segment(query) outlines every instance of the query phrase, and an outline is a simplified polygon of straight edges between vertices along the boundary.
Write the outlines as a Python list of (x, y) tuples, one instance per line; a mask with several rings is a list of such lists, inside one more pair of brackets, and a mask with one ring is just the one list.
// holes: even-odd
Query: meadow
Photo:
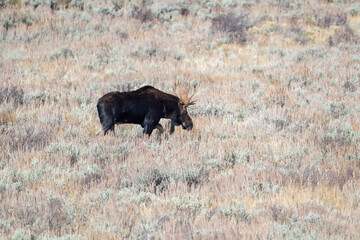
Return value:
[[(163, 0), (157, 1), (125, 0), (0, 0), (0, 239), (292, 239), (360, 239), (360, 3), (355, 0)], [(196, 105), (188, 110), (195, 126), (191, 132), (177, 127), (173, 135), (153, 133), (149, 139), (144, 138), (141, 127), (136, 125), (115, 126), (115, 135), (95, 136), (100, 127), (96, 106), (97, 100), (107, 92), (134, 90), (146, 84), (171, 94), (175, 80), (195, 92)], [(165, 127), (168, 120), (160, 120)]]

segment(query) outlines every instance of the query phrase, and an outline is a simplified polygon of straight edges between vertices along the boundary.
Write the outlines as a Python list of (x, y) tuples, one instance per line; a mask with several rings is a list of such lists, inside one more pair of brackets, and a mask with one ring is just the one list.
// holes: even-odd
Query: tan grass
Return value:
[[(320, 0), (303, 3), (301, 16), (289, 7), (277, 5), (269, 1), (240, 4), (232, 11), (247, 11), (252, 24), (247, 30), (248, 42), (241, 44), (227, 42), (212, 31), (209, 8), (197, 3), (188, 15), (177, 14), (169, 21), (154, 19), (143, 23), (131, 17), (132, 4), (128, 3), (114, 17), (97, 13), (99, 7), (110, 6), (111, 2), (92, 1), (93, 7), (82, 10), (72, 7), (52, 12), (47, 5), (34, 9), (23, 4), (20, 9), (5, 7), (2, 11), (7, 14), (27, 9), (39, 17), (29, 28), (22, 23), (7, 30), (1, 28), (0, 88), (0, 238), (9, 239), (49, 239), (55, 237), (73, 237), (77, 239), (222, 239), (297, 239), (359, 238), (359, 145), (360, 117), (359, 100), (360, 82), (358, 74), (360, 49), (352, 39), (330, 46), (328, 37), (335, 37), (344, 26), (321, 27), (309, 17), (317, 9), (348, 9), (351, 3), (333, 3)], [(95, 136), (100, 126), (96, 109), (97, 99), (107, 92), (133, 90), (145, 85), (152, 85), (170, 94), (175, 81), (196, 89), (196, 108), (188, 108), (195, 127), (189, 132), (177, 127), (174, 134), (157, 137), (156, 130), (150, 138), (143, 138), (141, 127), (136, 125), (116, 125), (115, 135)], [(358, 16), (347, 16), (351, 28), (358, 34)], [(220, 4), (211, 10), (211, 15), (231, 11)], [(73, 56), (50, 57), (63, 49), (71, 49)], [(305, 33), (311, 39), (300, 43), (295, 39)], [(24, 91), (23, 102), (19, 101), (20, 95), (13, 86)], [(169, 120), (161, 120), (161, 125), (169, 127)]]

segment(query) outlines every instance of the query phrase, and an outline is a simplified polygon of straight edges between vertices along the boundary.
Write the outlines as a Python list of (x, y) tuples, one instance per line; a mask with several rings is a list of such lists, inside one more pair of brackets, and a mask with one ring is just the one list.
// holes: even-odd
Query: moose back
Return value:
[(156, 128), (162, 132), (163, 128), (159, 122), (161, 118), (171, 119), (170, 135), (174, 132), (174, 127), (181, 125), (183, 129), (190, 130), (193, 128), (193, 123), (187, 111), (187, 107), (194, 104), (188, 96), (183, 91), (177, 96), (163, 92), (151, 86), (145, 86), (137, 90), (128, 92), (110, 92), (101, 97), (98, 101), (97, 106), (98, 113), (100, 120), (101, 128), (97, 134), (103, 131), (105, 136), (109, 130), (114, 131), (115, 124), (123, 124), (128, 123), (135, 124), (139, 124), (144, 128), (143, 132), (150, 136), (153, 130)]

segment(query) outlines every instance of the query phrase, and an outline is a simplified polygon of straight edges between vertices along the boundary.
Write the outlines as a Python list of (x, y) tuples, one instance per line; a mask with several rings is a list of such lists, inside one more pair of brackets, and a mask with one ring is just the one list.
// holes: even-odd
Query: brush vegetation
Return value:
[[(360, 4), (356, 1), (245, 0), (155, 1), (12, 0), (1, 0), (0, 8), (0, 239), (359, 239), (360, 199)], [(115, 135), (95, 136), (100, 125), (96, 109), (97, 99), (110, 91), (130, 91), (149, 84), (171, 94), (175, 80), (190, 89), (196, 88), (196, 108), (188, 108), (195, 127), (189, 132), (176, 127), (175, 134), (152, 135), (149, 139), (144, 138), (141, 127), (136, 125), (117, 125)], [(162, 120), (163, 127), (169, 123)]]

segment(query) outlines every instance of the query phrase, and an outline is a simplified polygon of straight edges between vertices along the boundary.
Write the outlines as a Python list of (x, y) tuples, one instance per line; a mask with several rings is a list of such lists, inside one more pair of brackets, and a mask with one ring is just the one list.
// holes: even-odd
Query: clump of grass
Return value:
[(37, 22), (37, 18), (36, 16), (33, 12), (27, 11), (23, 11), (21, 14), (20, 18), (21, 22), (25, 24), (28, 27), (32, 25), (36, 20)]
[(206, 180), (207, 181), (209, 174), (209, 170), (208, 170), (203, 167), (198, 167), (200, 168), (190, 168), (186, 169), (181, 173), (179, 177), (181, 180), (183, 182), (187, 184), (188, 188), (195, 187), (196, 187), (203, 184)]
[(51, 196), (47, 199), (46, 204), (46, 212), (45, 217), (48, 223), (48, 226), (50, 231), (54, 231), (58, 236), (62, 235), (62, 231), (64, 231), (69, 224), (73, 221), (74, 217), (74, 210), (71, 206), (67, 206), (64, 201), (60, 198), (56, 196)]
[(1, 0), (0, 7), (10, 6), (14, 6), (17, 7), (21, 6), (21, 2), (22, 4), (21, 0), (3, 0), (2, 2)]
[(345, 103), (340, 101), (338, 103), (337, 101), (329, 104), (330, 112), (333, 117), (337, 119), (341, 117), (346, 115), (348, 112), (349, 111)]
[(360, 11), (360, 5), (358, 2), (357, 4), (353, 4), (346, 10), (346, 14), (347, 13), (354, 17), (359, 15)]
[(360, 42), (360, 37), (356, 34), (355, 34), (353, 30), (349, 25), (344, 25), (346, 26), (341, 26), (336, 32), (334, 36), (330, 36), (328, 40), (329, 45), (332, 46), (337, 45), (341, 43), (349, 43), (356, 44)]
[(31, 6), (35, 9), (41, 5), (47, 4), (44, 2), (46, 1), (40, 0), (22, 0), (23, 3), (27, 6)]
[(170, 178), (169, 174), (164, 171), (159, 171), (159, 169), (154, 169), (152, 172), (151, 177), (151, 181), (154, 187), (154, 192), (156, 193), (158, 189), (161, 192), (165, 190), (170, 183)]
[(238, 224), (241, 220), (242, 221), (246, 222), (251, 221), (251, 214), (238, 202), (236, 202), (231, 205), (233, 206), (220, 206), (215, 208), (209, 212), (209, 218), (210, 218), (217, 214), (220, 215), (224, 216), (231, 219), (235, 219)]
[(170, 3), (154, 3), (149, 7), (151, 12), (154, 17), (162, 21), (168, 21), (172, 19), (174, 14), (177, 14), (179, 9), (179, 8), (176, 4)]
[(66, 60), (68, 57), (75, 58), (75, 54), (74, 54), (73, 50), (67, 47), (62, 47), (64, 48), (54, 50), (51, 54), (50, 57), (51, 60), (59, 59), (60, 57), (64, 57)]
[(119, 30), (116, 30), (116, 34), (118, 35), (120, 39), (125, 40), (129, 38), (129, 34), (128, 33), (121, 30), (122, 29), (117, 29)]
[(70, 159), (70, 165), (72, 165), (76, 163), (79, 159), (80, 154), (80, 150), (78, 146), (77, 145), (70, 142), (69, 143), (61, 142), (59, 143), (51, 143), (46, 149), (46, 153), (51, 155), (52, 154), (56, 154), (60, 152), (65, 153)]
[(279, 204), (275, 204), (271, 206), (270, 207), (271, 215), (273, 220), (281, 224), (285, 223), (291, 218), (294, 213), (290, 210), (283, 206), (277, 205)]
[(154, 193), (156, 193), (159, 191), (161, 192), (167, 189), (168, 186), (173, 179), (171, 177), (169, 171), (163, 170), (156, 168), (150, 171), (149, 171), (145, 174), (140, 174), (137, 179), (137, 187), (140, 189), (145, 190), (145, 188), (149, 186), (153, 186)]
[(346, 81), (343, 85), (344, 90), (347, 91), (352, 92), (356, 92), (359, 84), (360, 83), (357, 77), (354, 76), (352, 77)]
[(94, 185), (101, 183), (101, 182), (106, 180), (106, 175), (104, 171), (100, 169), (100, 167), (96, 164), (86, 164), (83, 162), (79, 162), (79, 170), (77, 173), (77, 180), (80, 184), (89, 188), (90, 188)]
[(16, 108), (18, 105), (22, 105), (24, 102), (24, 92), (23, 88), (15, 86), (9, 86), (11, 87), (1, 88), (0, 89), (0, 104), (3, 102), (10, 103), (11, 101)]
[(44, 148), (52, 139), (52, 133), (47, 130), (37, 130), (33, 127), (27, 127), (13, 128), (15, 127), (6, 129), (3, 133), (3, 137), (0, 141), (3, 144), (8, 143), (10, 148), (10, 152), (21, 150), (21, 151), (32, 150), (32, 149), (37, 150)]
[(297, 42), (303, 45), (304, 45), (310, 41), (311, 39), (308, 33), (305, 32), (301, 27), (302, 26), (295, 25), (291, 25), (291, 26), (287, 31), (292, 38)]
[(303, 184), (313, 186), (311, 187), (316, 187), (321, 179), (322, 176), (321, 175), (319, 169), (316, 165), (312, 165), (314, 166), (307, 166), (303, 171), (303, 176), (302, 178)]
[(10, 113), (6, 111), (1, 111), (0, 114), (0, 125), (9, 125), (15, 122), (16, 120), (16, 116), (15, 114), (10, 112)]
[(76, 7), (80, 9), (82, 12), (84, 9), (84, 4), (85, 4), (84, 0), (71, 0), (70, 5), (69, 3), (70, 7)]
[(143, 23), (150, 22), (154, 19), (154, 16), (151, 10), (150, 10), (145, 6), (141, 7), (134, 7), (134, 8), (131, 13), (131, 16), (136, 19)]
[(326, 174), (327, 178), (327, 184), (331, 186), (336, 186), (340, 189), (342, 190), (345, 184), (354, 177), (354, 173), (353, 169), (349, 168), (344, 171), (345, 172), (330, 171)]
[(94, 10), (98, 13), (99, 13), (103, 16), (107, 16), (107, 15), (112, 17), (116, 16), (114, 15), (116, 14), (114, 9), (110, 7), (106, 6), (100, 6), (99, 8), (95, 9)]
[[(354, 144), (358, 141), (359, 137), (356, 131), (354, 131), (351, 125), (347, 123), (340, 124), (340, 119), (335, 120), (331, 121), (325, 131), (321, 133), (315, 137), (316, 142), (320, 145), (321, 152), (324, 154), (339, 154), (339, 150), (344, 149), (348, 149)], [(336, 112), (336, 116), (339, 116), (339, 112)], [(341, 106), (340, 109), (343, 109)], [(340, 110), (338, 111), (344, 111)]]
[(65, 7), (66, 9), (70, 7), (78, 7), (82, 12), (84, 9), (84, 4), (85, 4), (84, 0), (51, 0), (49, 1), (50, 5), (50, 8), (53, 10), (58, 10), (62, 7)]
[(346, 14), (342, 9), (333, 7), (335, 8), (331, 8), (317, 9), (314, 13), (313, 17), (315, 24), (321, 27), (328, 28), (333, 25), (336, 26), (345, 26), (348, 22)]
[(25, 187), (24, 180), (24, 173), (19, 170), (20, 169), (8, 168), (6, 167), (2, 169), (1, 168), (0, 173), (1, 179), (5, 179), (4, 180), (0, 180), (0, 192), (4, 193), (7, 192), (9, 193), (14, 192), (18, 192), (22, 191)]
[(6, 13), (2, 15), (2, 19), (3, 25), (7, 32), (10, 28), (14, 28), (18, 26), (21, 20), (19, 15), (18, 12), (14, 11), (15, 12), (6, 12)]
[(27, 240), (29, 239), (28, 234), (26, 230), (27, 229), (21, 228), (17, 229), (16, 230), (13, 234), (12, 237), (13, 240)]
[(111, 1), (113, 5), (115, 11), (117, 11), (123, 8), (125, 3), (124, 4), (124, 0), (113, 0)]
[(45, 102), (51, 98), (50, 94), (46, 92), (38, 90), (35, 90), (37, 91), (26, 93), (24, 96), (24, 103), (30, 104), (33, 103), (40, 103), (45, 104)]
[(221, 14), (216, 17), (212, 19), (212, 28), (214, 32), (220, 32), (224, 34), (229, 40), (229, 42), (234, 43), (234, 42), (239, 43), (246, 43), (249, 39), (247, 31), (251, 26), (250, 22), (248, 18), (248, 13), (244, 12), (240, 14), (235, 14), (231, 12), (227, 13)]

